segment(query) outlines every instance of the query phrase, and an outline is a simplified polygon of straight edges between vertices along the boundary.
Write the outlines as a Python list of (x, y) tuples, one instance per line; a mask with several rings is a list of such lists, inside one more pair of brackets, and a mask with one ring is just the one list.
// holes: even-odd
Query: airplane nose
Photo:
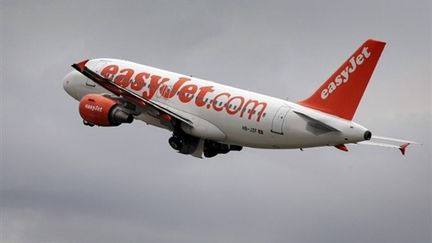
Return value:
[(73, 71), (69, 73), (63, 78), (63, 87), (66, 92), (67, 93), (71, 96), (74, 97), (76, 96), (74, 91), (72, 87), (72, 76)]

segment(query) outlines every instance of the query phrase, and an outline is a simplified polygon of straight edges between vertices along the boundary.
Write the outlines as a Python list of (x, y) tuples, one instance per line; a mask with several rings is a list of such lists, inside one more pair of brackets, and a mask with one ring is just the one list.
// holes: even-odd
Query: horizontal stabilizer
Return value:
[(399, 139), (385, 137), (379, 136), (375, 136), (375, 134), (372, 138), (372, 140), (376, 140), (392, 142), (401, 143), (407, 143), (412, 144), (421, 145), (420, 143), (412, 141)]
[(415, 145), (420, 145), (420, 143), (415, 142), (406, 140), (391, 138), (377, 136), (373, 136), (370, 141), (363, 141), (356, 144), (364, 145), (368, 145), (384, 147), (398, 149), (403, 154), (401, 155), (405, 155), (407, 147), (412, 144)]

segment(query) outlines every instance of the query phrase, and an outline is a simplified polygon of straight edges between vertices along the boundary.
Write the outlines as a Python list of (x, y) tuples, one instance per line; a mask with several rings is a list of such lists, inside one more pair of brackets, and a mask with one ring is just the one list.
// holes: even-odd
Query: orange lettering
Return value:
[[(244, 103), (244, 98), (240, 96), (233, 96), (235, 97), (231, 97), (227, 102), (226, 110), (228, 114), (233, 115), (237, 113), (240, 110)], [(230, 106), (236, 98), (240, 100), (240, 104), (233, 106), (237, 106), (238, 107), (232, 110), (231, 110)]]
[[(267, 104), (266, 102), (259, 102), (256, 100), (251, 100), (251, 99), (247, 101), (241, 112), (240, 117), (243, 117), (244, 112), (248, 110), (248, 106), (250, 107), (250, 110), (248, 118), (249, 120), (251, 119), (253, 114), (258, 113), (257, 122), (259, 122), (266, 108)], [(257, 107), (260, 106), (261, 106), (261, 110), (259, 111), (257, 111)], [(252, 108), (248, 105), (252, 104)]]
[(197, 86), (192, 84), (190, 85), (185, 85), (180, 91), (178, 95), (180, 101), (184, 103), (190, 102), (192, 100), (193, 96), (197, 90)]
[(204, 98), (206, 94), (214, 91), (213, 86), (203, 86), (205, 87), (200, 87), (199, 90), (200, 90), (196, 98), (195, 103), (198, 107), (201, 107), (205, 105)]
[(161, 81), (161, 76), (153, 75), (150, 78), (150, 87), (148, 91), (144, 91), (142, 95), (144, 99), (151, 99), (154, 95), (161, 85), (169, 81), (169, 79), (167, 78), (162, 78), (162, 80)]
[[(174, 85), (171, 90), (167, 90), (168, 87), (165, 84), (165, 87), (162, 87), (162, 90), (165, 90), (162, 93), (162, 95), (163, 97), (168, 99), (173, 97), (184, 83), (190, 80), (190, 79), (185, 77), (181, 77)], [(167, 92), (168, 91), (170, 92)]]
[(131, 89), (138, 91), (142, 89), (145, 85), (145, 81), (144, 80), (149, 78), (150, 76), (150, 74), (143, 72), (137, 74), (134, 80), (131, 84)]
[(218, 98), (222, 96), (227, 96), (228, 98), (232, 95), (231, 94), (224, 92), (225, 93), (221, 93), (216, 96), (215, 96), (212, 106), (213, 104), (213, 109), (216, 111), (221, 111), (223, 108), (223, 106), (219, 106), (219, 107), (217, 106), (220, 101), (218, 101)]
[(129, 85), (130, 81), (131, 78), (134, 73), (134, 70), (128, 68), (120, 70), (119, 74), (122, 74), (115, 77), (114, 82), (124, 88), (125, 88)]
[(117, 65), (109, 65), (105, 67), (101, 72), (101, 76), (106, 77), (104, 78), (111, 79), (112, 81), (113, 76), (118, 72), (119, 68)]

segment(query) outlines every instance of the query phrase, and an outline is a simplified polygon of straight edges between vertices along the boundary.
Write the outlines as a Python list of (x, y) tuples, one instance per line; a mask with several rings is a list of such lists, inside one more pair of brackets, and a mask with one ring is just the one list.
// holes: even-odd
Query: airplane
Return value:
[(404, 155), (408, 145), (418, 143), (411, 141), (375, 136), (365, 127), (353, 121), (353, 117), (386, 43), (381, 41), (369, 39), (360, 46), (310, 97), (297, 102), (293, 102), (197, 78), (123, 60), (107, 58), (88, 59), (72, 65), (74, 69), (65, 76), (63, 82), (64, 90), (79, 102), (79, 112), (85, 125), (90, 126), (112, 127), (138, 120), (163, 129), (169, 130), (172, 134), (168, 141), (170, 146), (179, 153), (191, 155), (200, 158), (204, 157), (209, 158), (232, 151), (240, 151), (244, 147), (271, 149), (302, 149), (323, 146), (333, 146), (342, 151), (348, 151), (346, 144), (362, 144), (396, 148)]

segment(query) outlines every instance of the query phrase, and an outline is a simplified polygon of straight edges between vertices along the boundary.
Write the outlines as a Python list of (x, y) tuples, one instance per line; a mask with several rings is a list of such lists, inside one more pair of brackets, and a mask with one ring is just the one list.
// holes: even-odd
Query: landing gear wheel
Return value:
[(174, 137), (174, 136), (170, 138), (169, 139), (168, 141), (170, 145), (174, 150), (178, 150), (178, 151), (182, 149), (183, 145), (181, 141), (178, 137)]
[(218, 152), (212, 149), (205, 149), (204, 151), (204, 155), (206, 158), (210, 158), (215, 157), (218, 153)]

